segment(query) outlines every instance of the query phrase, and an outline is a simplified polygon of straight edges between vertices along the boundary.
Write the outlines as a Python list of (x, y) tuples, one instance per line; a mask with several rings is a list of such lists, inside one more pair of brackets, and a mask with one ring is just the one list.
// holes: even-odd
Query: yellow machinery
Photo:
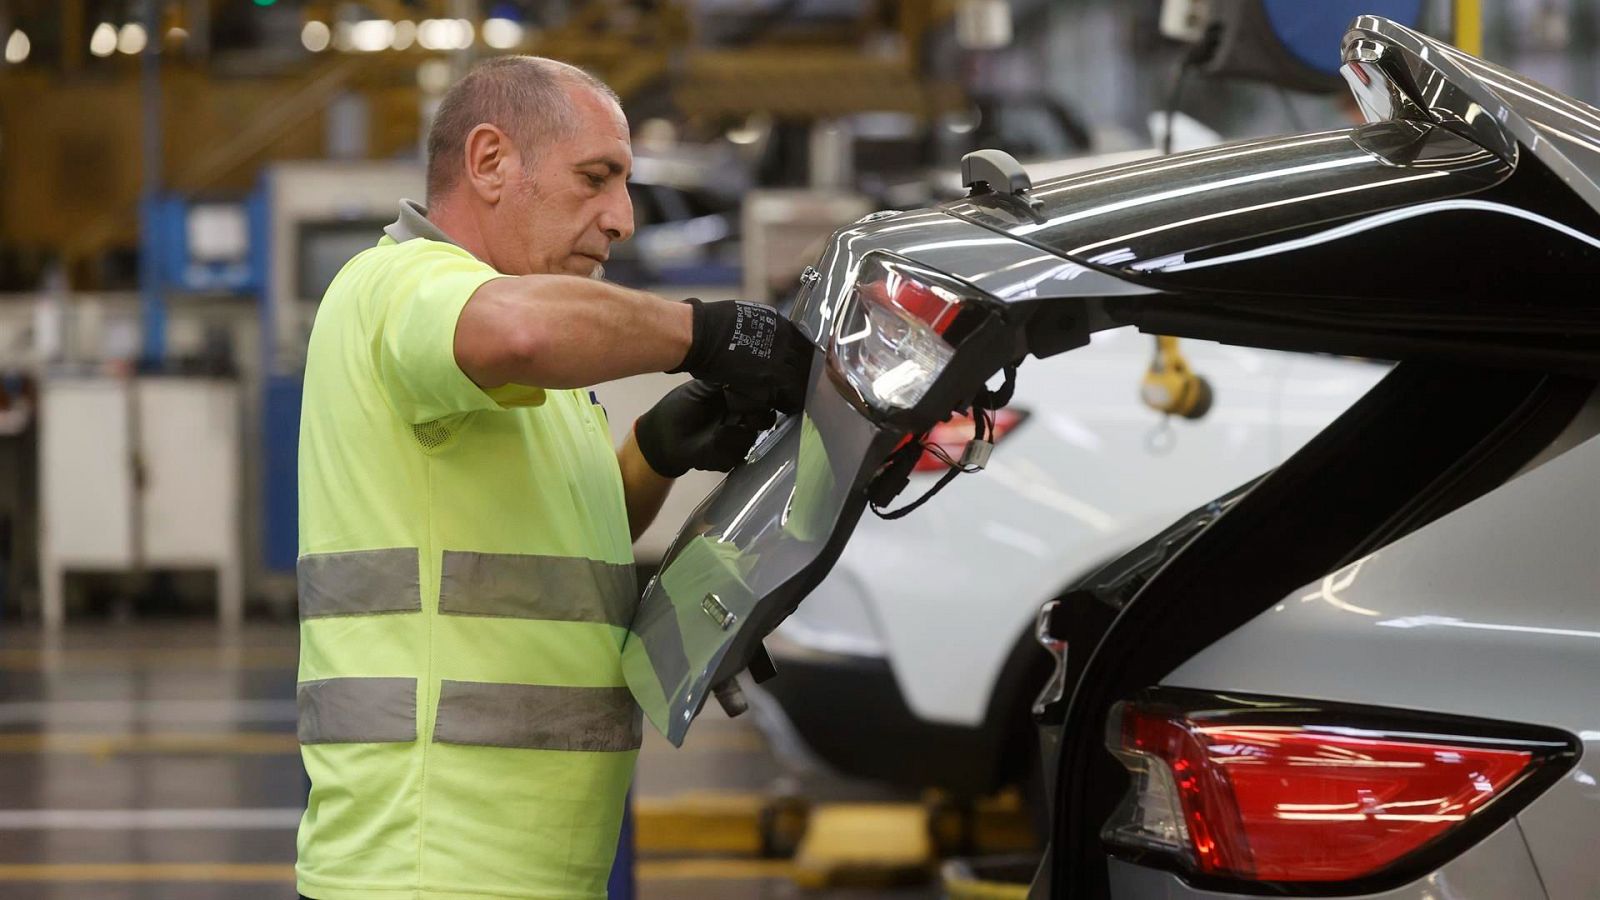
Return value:
[(1213, 392), (1208, 382), (1192, 370), (1180, 347), (1178, 338), (1169, 336), (1157, 336), (1155, 354), (1141, 384), (1140, 395), (1145, 404), (1158, 412), (1190, 419), (1199, 419), (1209, 411), (1213, 400)]
[[(530, 35), (511, 51), (551, 56), (586, 68), (606, 80), (626, 100), (651, 86), (664, 85), (676, 109), (688, 122), (715, 125), (760, 111), (782, 119), (821, 119), (868, 111), (901, 111), (929, 118), (964, 103), (955, 83), (927, 81), (920, 69), (925, 32), (951, 17), (957, 0), (907, 0), (866, 5), (860, 20), (832, 30), (773, 35), (741, 48), (698, 46), (684, 2), (664, 2), (643, 8), (616, 0), (588, 0), (557, 26)], [(21, 174), (0, 199), (0, 233), (8, 244), (65, 257), (75, 286), (91, 286), (95, 261), (109, 249), (135, 245), (141, 167), (137, 141), (141, 125), (138, 58), (116, 54), (104, 59), (85, 59), (89, 28), (85, 0), (38, 4), (24, 1), (11, 7), (14, 15), (58, 16), (62, 46), (58, 66), (18, 66), (0, 80), (0, 126), (7, 170)], [(371, 110), (367, 152), (374, 159), (394, 158), (418, 143), (423, 95), (417, 68), (431, 58), (447, 59), (458, 70), (471, 63), (473, 51), (428, 51), (415, 44), (403, 50), (320, 54), (308, 64), (242, 78), (224, 77), (171, 38), (185, 11), (219, 6), (220, 0), (169, 0), (168, 36), (160, 74), (165, 135), (162, 188), (189, 196), (248, 190), (263, 165), (276, 160), (320, 157), (324, 145), (325, 111), (340, 95), (360, 94)], [(374, 0), (366, 6), (391, 20), (451, 17), (457, 4), (444, 0), (413, 4)], [(305, 15), (323, 17), (331, 4), (307, 4)], [(866, 44), (890, 49), (868, 54), (859, 49)]]

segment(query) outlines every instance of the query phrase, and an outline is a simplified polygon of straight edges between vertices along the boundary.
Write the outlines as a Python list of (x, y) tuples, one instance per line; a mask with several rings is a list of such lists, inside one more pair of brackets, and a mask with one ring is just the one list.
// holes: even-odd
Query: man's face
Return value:
[(496, 267), (507, 274), (567, 274), (589, 277), (607, 260), (612, 242), (627, 240), (634, 231), (633, 211), (626, 183), (633, 163), (627, 122), (615, 104), (586, 88), (570, 88), (577, 125), (569, 136), (548, 145), (531, 159), (521, 156), (520, 177), (513, 179), (494, 214), (500, 234), (489, 237), (498, 247)]

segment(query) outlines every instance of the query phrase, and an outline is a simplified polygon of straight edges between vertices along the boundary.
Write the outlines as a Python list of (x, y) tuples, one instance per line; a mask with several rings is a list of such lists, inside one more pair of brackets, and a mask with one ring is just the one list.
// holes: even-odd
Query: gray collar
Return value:
[(427, 209), (413, 200), (401, 199), (398, 219), (384, 228), (384, 233), (400, 244), (418, 238), (453, 244), (457, 244), (427, 218)]

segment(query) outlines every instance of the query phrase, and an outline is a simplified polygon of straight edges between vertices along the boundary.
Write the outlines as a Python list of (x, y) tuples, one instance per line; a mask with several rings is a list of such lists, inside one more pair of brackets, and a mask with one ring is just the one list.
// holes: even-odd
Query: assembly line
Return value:
[(1600, 895), (1593, 683), (1600, 673), (1594, 469), (1600, 458), (1600, 162), (1600, 29), (1585, 5), (1554, 0), (680, 0), (0, 0), (0, 898), (397, 900), (810, 897), (820, 900), (1199, 900), (1277, 896), (1427, 900), (1580, 900)]

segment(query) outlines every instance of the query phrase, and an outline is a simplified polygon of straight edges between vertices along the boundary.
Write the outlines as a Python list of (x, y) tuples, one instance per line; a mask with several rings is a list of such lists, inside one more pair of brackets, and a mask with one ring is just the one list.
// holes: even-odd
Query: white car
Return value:
[[(844, 774), (973, 796), (1028, 777), (1037, 741), (1028, 711), (1050, 671), (1051, 659), (1034, 640), (1034, 621), (1042, 604), (1196, 506), (1269, 470), (1323, 428), (1385, 374), (1387, 364), (1185, 341), (1183, 353), (1214, 390), (1213, 408), (1199, 421), (1163, 417), (1140, 402), (1140, 384), (1153, 352), (1153, 339), (1127, 328), (1095, 334), (1091, 347), (1030, 363), (1011, 403), (997, 418), (1001, 436), (985, 471), (958, 477), (926, 506), (891, 524), (864, 516), (830, 575), (765, 642), (781, 674), (753, 693), (759, 722), (781, 754), (803, 767), (819, 758)], [(920, 496), (946, 467), (939, 463), (914, 476), (900, 502)]]

